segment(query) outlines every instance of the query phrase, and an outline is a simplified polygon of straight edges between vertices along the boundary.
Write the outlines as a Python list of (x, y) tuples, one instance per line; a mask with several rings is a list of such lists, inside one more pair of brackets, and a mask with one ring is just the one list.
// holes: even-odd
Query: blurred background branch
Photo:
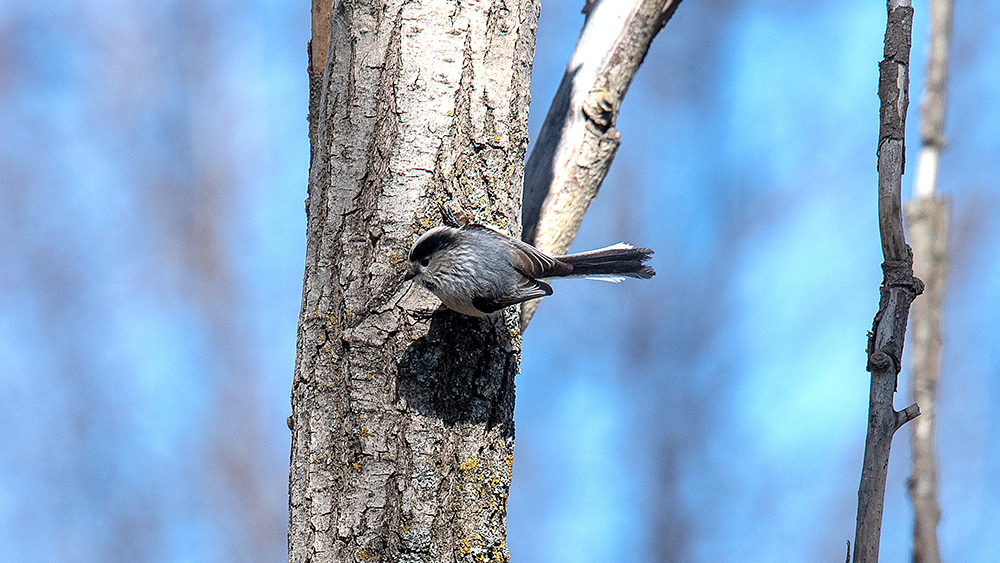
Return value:
[(910, 432), (912, 466), (908, 486), (914, 513), (912, 555), (913, 563), (937, 563), (941, 561), (937, 537), (937, 527), (941, 516), (938, 501), (937, 408), (940, 377), (941, 329), (942, 304), (947, 283), (948, 255), (948, 231), (950, 220), (950, 198), (937, 195), (939, 160), (946, 143), (944, 125), (947, 106), (947, 84), (953, 20), (953, 0), (930, 0), (930, 34), (925, 81), (920, 116), (921, 147), (917, 167), (914, 196), (905, 206), (907, 228), (913, 251), (914, 274), (925, 283), (924, 294), (913, 303), (910, 326), (913, 398), (921, 409), (921, 416), (913, 422)]

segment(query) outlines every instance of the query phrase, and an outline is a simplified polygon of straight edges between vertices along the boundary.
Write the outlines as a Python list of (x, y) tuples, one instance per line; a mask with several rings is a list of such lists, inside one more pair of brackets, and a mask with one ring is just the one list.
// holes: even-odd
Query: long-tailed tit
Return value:
[(540, 279), (559, 277), (579, 277), (602, 278), (620, 281), (626, 277), (648, 279), (656, 273), (644, 263), (654, 251), (646, 248), (635, 248), (623, 243), (583, 253), (552, 257), (525, 243), (484, 225), (469, 224), (459, 228), (441, 226), (430, 229), (417, 239), (411, 250), (405, 280), (413, 279), (437, 296), (449, 308), (463, 314), (480, 317), (488, 315), (507, 306), (553, 294), (552, 287)]

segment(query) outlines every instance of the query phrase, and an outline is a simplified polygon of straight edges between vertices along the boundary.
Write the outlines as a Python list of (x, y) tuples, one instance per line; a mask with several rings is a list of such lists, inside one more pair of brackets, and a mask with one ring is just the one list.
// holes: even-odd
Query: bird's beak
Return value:
[(417, 274), (415, 266), (411, 264), (407, 269), (406, 273), (404, 277), (404, 281), (408, 281), (413, 279)]

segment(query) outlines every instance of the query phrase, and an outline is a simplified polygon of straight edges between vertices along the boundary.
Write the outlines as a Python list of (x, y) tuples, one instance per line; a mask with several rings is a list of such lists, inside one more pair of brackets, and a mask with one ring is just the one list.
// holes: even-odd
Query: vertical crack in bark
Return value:
[[(438, 560), (442, 561), (507, 560), (504, 529), (513, 435), (514, 378), (521, 353), (514, 311), (493, 319), (475, 319), (445, 312), (425, 322), (407, 315), (405, 297), (423, 290), (403, 287), (398, 273), (415, 232), (437, 224), (440, 200), (457, 199), (481, 220), (516, 230), (520, 184), (528, 86), (537, 2), (527, 0), (487, 13), (477, 4), (393, 2), (374, 7), (339, 2), (331, 19), (330, 45), (319, 96), (311, 105), (312, 160), (310, 174), (308, 250), (294, 384), (292, 389), (289, 561)], [(318, 71), (314, 48), (311, 78)], [(520, 80), (498, 80), (521, 73)]]

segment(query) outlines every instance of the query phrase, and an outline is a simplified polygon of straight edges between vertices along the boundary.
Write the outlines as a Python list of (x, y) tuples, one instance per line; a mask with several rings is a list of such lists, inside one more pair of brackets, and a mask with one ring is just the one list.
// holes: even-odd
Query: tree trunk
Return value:
[(409, 246), (421, 232), (440, 223), (440, 205), (455, 200), (474, 221), (495, 224), (518, 237), (531, 67), (538, 10), (537, 0), (482, 2), (336, 2), (313, 2), (314, 35), (310, 48), (310, 131), (312, 158), (309, 182), (307, 252), (292, 398), (291, 430), (289, 561), (508, 561), (505, 539), (506, 502), (512, 468), (514, 385), (520, 354), (517, 310), (492, 319), (476, 319), (443, 310), (428, 318), (412, 311), (437, 307), (436, 298), (402, 280)]

